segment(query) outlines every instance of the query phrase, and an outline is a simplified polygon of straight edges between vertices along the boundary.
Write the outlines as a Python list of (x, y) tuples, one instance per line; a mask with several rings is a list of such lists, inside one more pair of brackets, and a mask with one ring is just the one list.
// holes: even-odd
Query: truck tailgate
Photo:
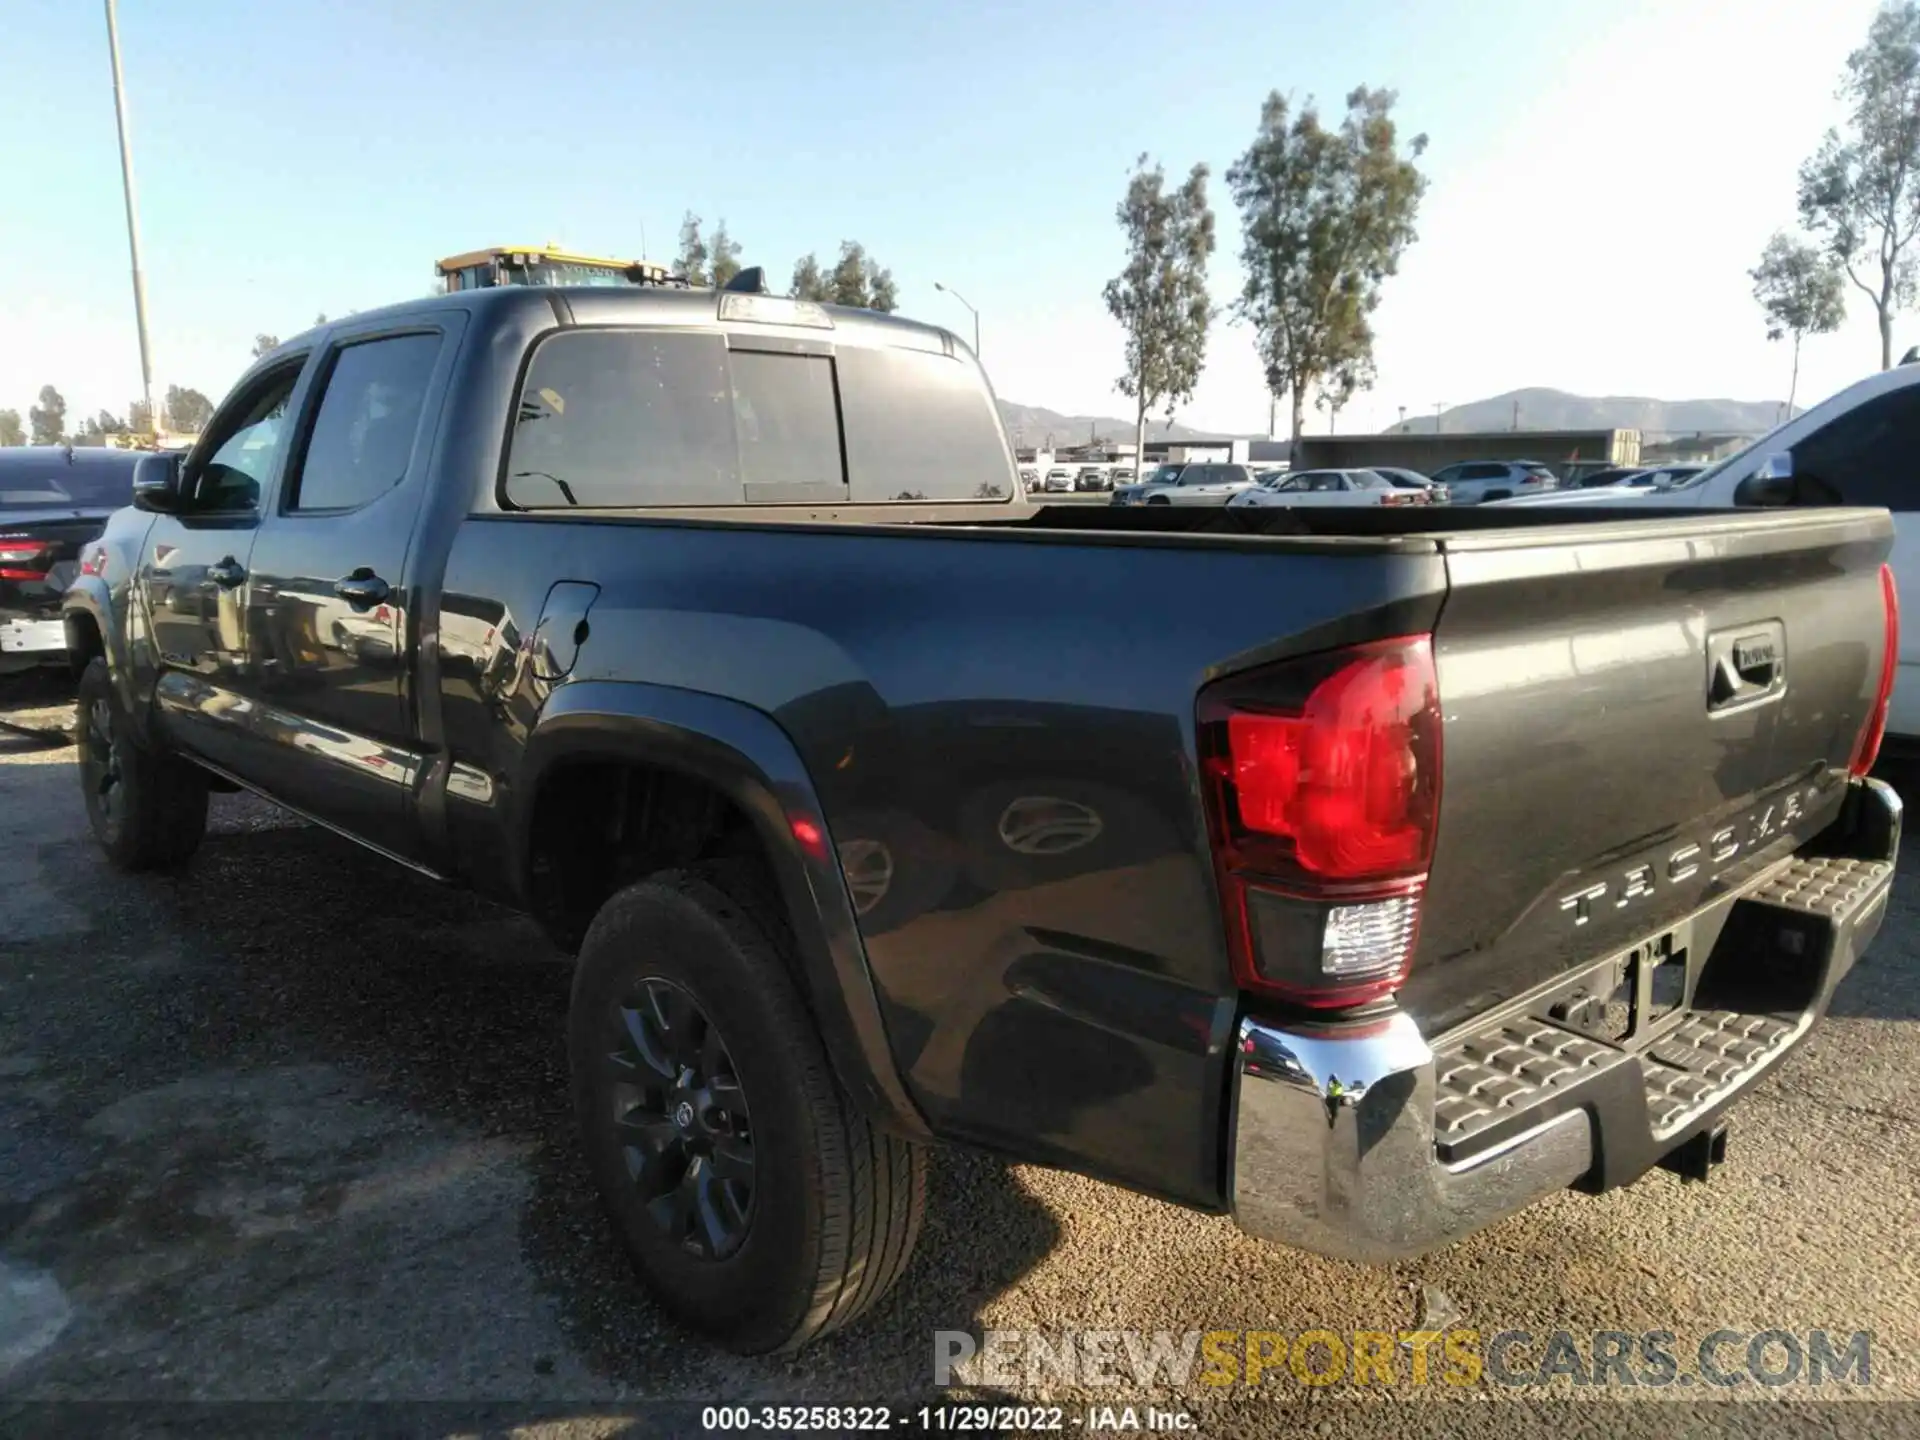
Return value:
[(1831, 821), (1842, 801), (1849, 761), (1879, 691), (1885, 628), (1882, 571), (1893, 529), (1884, 511), (1798, 510), (1540, 530), (1457, 534), (1443, 538), (1450, 589), (1434, 634), (1443, 728), (1443, 785), (1435, 850), (1413, 965), (1399, 998), (1429, 1036), (1607, 952), (1639, 944), (1791, 851)]

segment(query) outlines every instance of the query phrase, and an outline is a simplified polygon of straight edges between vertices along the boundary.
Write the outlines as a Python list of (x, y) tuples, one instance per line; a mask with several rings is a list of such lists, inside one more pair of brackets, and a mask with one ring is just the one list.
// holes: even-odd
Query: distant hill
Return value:
[[(1449, 408), (1438, 417), (1441, 429), (1448, 432), (1625, 428), (1639, 430), (1645, 434), (1760, 434), (1774, 427), (1784, 416), (1780, 402), (1745, 402), (1727, 399), (1668, 401), (1639, 397), (1587, 397), (1547, 388), (1528, 388)], [(1397, 433), (1433, 433), (1435, 417), (1413, 417), (1389, 428)]]
[[(1517, 428), (1522, 430), (1637, 429), (1651, 441), (1666, 435), (1757, 435), (1772, 429), (1783, 417), (1780, 402), (1709, 399), (1671, 401), (1642, 397), (1588, 397), (1536, 386), (1452, 407), (1439, 416), (1444, 432), (1497, 432)], [(1055, 445), (1085, 444), (1091, 439), (1133, 439), (1133, 421), (1121, 417), (1074, 415), (1002, 399), (998, 403), (1006, 429), (1017, 445), (1043, 447), (1050, 434)], [(1264, 434), (1208, 431), (1150, 420), (1147, 431), (1149, 441), (1236, 438), (1265, 439)], [(1423, 434), (1435, 431), (1434, 416), (1417, 416), (1390, 427), (1390, 432)]]
[[(1133, 439), (1135, 432), (1134, 421), (1127, 419), (1104, 416), (1067, 415), (1044, 407), (1023, 405), (1000, 398), (998, 402), (1004, 425), (1016, 445), (1043, 446), (1050, 434), (1056, 445), (1084, 444), (1093, 439)], [(1147, 439), (1180, 441), (1220, 437), (1219, 432), (1205, 431), (1177, 424), (1171, 426), (1150, 419), (1147, 428)]]

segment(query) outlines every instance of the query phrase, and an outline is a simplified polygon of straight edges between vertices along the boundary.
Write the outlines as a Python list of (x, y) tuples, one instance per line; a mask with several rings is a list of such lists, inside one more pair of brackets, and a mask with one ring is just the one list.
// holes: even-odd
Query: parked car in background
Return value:
[(1446, 486), (1419, 472), (1399, 467), (1371, 466), (1372, 472), (1382, 477), (1397, 488), (1425, 490), (1431, 503), (1441, 504), (1448, 503), (1451, 497)]
[(1558, 490), (1538, 496), (1507, 499), (1488, 502), (1503, 505), (1574, 505), (1602, 503), (1609, 498), (1620, 495), (1649, 494), (1687, 484), (1705, 469), (1694, 464), (1629, 470), (1605, 483)]
[(1114, 484), (1105, 468), (1097, 466), (1085, 466), (1080, 469), (1075, 478), (1074, 490), (1082, 492), (1099, 492), (1111, 490)]
[(1062, 467), (1055, 467), (1047, 471), (1044, 482), (1044, 490), (1048, 493), (1070, 493), (1075, 489), (1074, 472)]
[(1556, 489), (1560, 482), (1549, 467), (1538, 461), (1475, 461), (1454, 463), (1435, 472), (1431, 480), (1446, 487), (1453, 503), (1476, 504), (1484, 501), (1538, 494)]
[(1235, 508), (1336, 505), (1424, 505), (1430, 503), (1429, 491), (1423, 487), (1400, 488), (1369, 468), (1285, 472), (1251, 489), (1236, 494), (1226, 503)]
[(1019, 466), (1018, 471), (1019, 479), (1023, 490), (1028, 493), (1032, 493), (1040, 488), (1041, 478), (1039, 470), (1033, 466)]
[(1643, 470), (1623, 483), (1632, 488), (1648, 488), (1663, 490), (1687, 483), (1703, 472), (1706, 467), (1698, 464), (1672, 465)]
[(1610, 466), (1601, 469), (1582, 471), (1562, 479), (1560, 489), (1565, 490), (1605, 488), (1619, 484), (1643, 472), (1640, 466)]
[(1130, 485), (1138, 483), (1138, 472), (1135, 466), (1122, 464), (1113, 466), (1110, 473), (1110, 477), (1113, 487), (1117, 488), (1124, 485)]
[(68, 656), (61, 613), (61, 595), (79, 569), (81, 546), (100, 535), (111, 512), (131, 503), (133, 473), (140, 453), (95, 447), (35, 446), (0, 448), (0, 676), (47, 664), (65, 665)]
[(1162, 480), (1159, 471), (1146, 484), (1115, 491), (1112, 504), (1183, 505), (1223, 505), (1234, 495), (1259, 485), (1252, 470), (1248, 465), (1205, 462), (1190, 462), (1178, 467), (1162, 466), (1161, 471), (1176, 469), (1172, 479)]
[(1158, 465), (1147, 474), (1146, 478), (1127, 485), (1116, 485), (1111, 503), (1118, 505), (1133, 503), (1136, 497), (1144, 492), (1148, 487), (1173, 483), (1186, 467), (1184, 462), (1171, 462)]

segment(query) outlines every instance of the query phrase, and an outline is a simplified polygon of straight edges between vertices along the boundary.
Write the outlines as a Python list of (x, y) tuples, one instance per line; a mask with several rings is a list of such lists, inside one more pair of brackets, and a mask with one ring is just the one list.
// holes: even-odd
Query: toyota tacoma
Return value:
[(943, 329), (743, 290), (500, 288), (419, 300), (322, 326), (258, 359), (186, 457), (150, 455), (63, 603), (80, 685), (82, 799), (98, 843), (126, 870), (182, 864), (202, 839), (209, 791), (245, 786), (406, 866), (525, 909), (577, 958), (566, 1039), (582, 1149), (619, 1239), (668, 1310), (739, 1351), (791, 1350), (860, 1315), (906, 1270), (923, 1214), (927, 1146), (938, 1141), (1071, 1170), (1234, 1219), (1260, 1238), (1370, 1263), (1450, 1243), (1552, 1191), (1620, 1187), (1660, 1164), (1704, 1176), (1724, 1151), (1727, 1108), (1803, 1038), (1882, 921), (1899, 838), (1900, 802), (1871, 776), (1897, 653), (1887, 512), (1847, 508), (1600, 516), (1511, 509), (1073, 507), (1028, 501), (977, 360)]

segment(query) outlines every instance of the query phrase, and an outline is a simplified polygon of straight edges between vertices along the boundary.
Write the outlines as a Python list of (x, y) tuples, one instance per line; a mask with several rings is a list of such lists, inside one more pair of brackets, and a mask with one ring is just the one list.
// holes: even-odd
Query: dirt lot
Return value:
[[(265, 1431), (310, 1427), (333, 1410), (170, 1412), (182, 1401), (449, 1402), (453, 1409), (373, 1412), (439, 1434), (489, 1428), (487, 1404), (536, 1404), (553, 1430), (604, 1434), (620, 1415), (699, 1434), (699, 1406), (642, 1411), (643, 1402), (899, 1401), (929, 1395), (935, 1330), (1408, 1330), (1417, 1320), (1497, 1331), (1673, 1330), (1685, 1341), (1715, 1329), (1872, 1331), (1872, 1398), (1920, 1398), (1920, 1162), (1920, 920), (1911, 847), (1886, 930), (1823, 1029), (1736, 1111), (1729, 1162), (1711, 1185), (1684, 1187), (1663, 1172), (1608, 1198), (1556, 1198), (1445, 1252), (1390, 1270), (1352, 1268), (1248, 1241), (1230, 1225), (1076, 1178), (949, 1153), (936, 1156), (932, 1218), (908, 1280), (875, 1317), (791, 1362), (738, 1361), (690, 1341), (656, 1314), (617, 1256), (576, 1161), (565, 1106), (560, 1038), (569, 971), (525, 922), (408, 874), (252, 799), (219, 799), (210, 842), (180, 877), (128, 879), (111, 875), (87, 838), (69, 748), (0, 738), (0, 808), (8, 846), (0, 899), (0, 1433), (47, 1433), (56, 1400), (129, 1401), (133, 1410), (89, 1414), (88, 1429), (149, 1429), (168, 1414), (236, 1418)], [(1778, 1404), (1699, 1409), (1697, 1392), (1550, 1387), (1569, 1407), (1548, 1422), (1490, 1380), (1448, 1397), (1499, 1401), (1406, 1411), (1281, 1376), (1275, 1384), (1159, 1395), (1206, 1434), (1355, 1433), (1443, 1426), (1448, 1432), (1618, 1434), (1653, 1414), (1619, 1399), (1660, 1397), (1661, 1434), (1708, 1426), (1781, 1433)], [(1791, 1412), (1804, 1425), (1920, 1429), (1920, 1412), (1852, 1405)], [(3, 680), (17, 722), (63, 723), (61, 691)], [(1087, 1405), (1142, 1397), (1051, 1387), (1078, 1430)], [(1813, 1399), (1805, 1385), (1759, 1390), (1750, 1382), (1721, 1392), (1727, 1400)]]

